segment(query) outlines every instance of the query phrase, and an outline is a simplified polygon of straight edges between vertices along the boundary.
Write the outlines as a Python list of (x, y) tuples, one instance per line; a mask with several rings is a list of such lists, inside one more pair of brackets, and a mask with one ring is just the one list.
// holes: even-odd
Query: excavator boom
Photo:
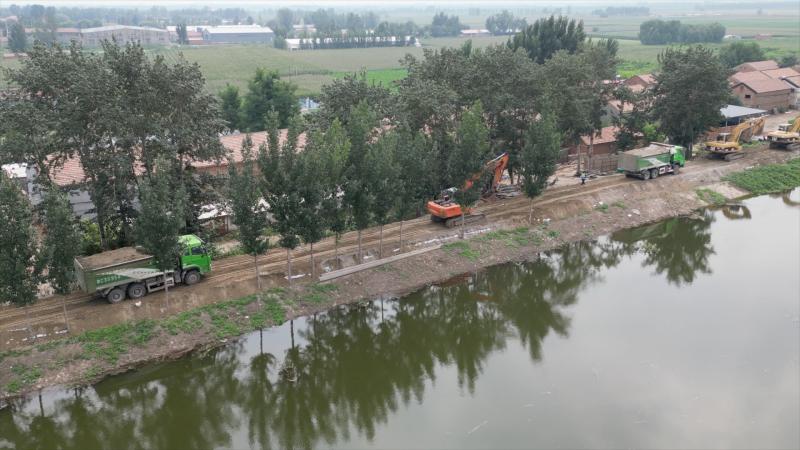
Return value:
[[(475, 174), (469, 179), (465, 181), (463, 189), (471, 189), (475, 183), (481, 180), (486, 173), (491, 173), (492, 175), (485, 186), (481, 186), (481, 197), (485, 198), (494, 194), (502, 179), (503, 174), (507, 168), (509, 163), (509, 155), (505, 152), (500, 155), (485, 163), (481, 171)], [(449, 227), (455, 226), (455, 219), (461, 217), (462, 213), (462, 207), (452, 199), (452, 194), (456, 189), (452, 188), (443, 192), (438, 199), (431, 200), (427, 203), (426, 208), (431, 215), (432, 220), (438, 222), (443, 222)], [(470, 215), (470, 221), (480, 218), (480, 216)], [(465, 209), (463, 213), (470, 214), (470, 209)]]
[(749, 142), (753, 136), (762, 134), (765, 122), (765, 117), (760, 117), (742, 122), (732, 129), (730, 134), (721, 134), (715, 141), (709, 141), (705, 143), (705, 149), (713, 155), (721, 156), (727, 160), (735, 159), (743, 156), (740, 152), (742, 148), (741, 142)]

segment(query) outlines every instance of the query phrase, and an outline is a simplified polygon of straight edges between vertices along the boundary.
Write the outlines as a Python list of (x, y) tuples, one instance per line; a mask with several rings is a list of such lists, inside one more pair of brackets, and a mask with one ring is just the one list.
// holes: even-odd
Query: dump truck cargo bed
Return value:
[(115, 270), (135, 268), (142, 268), (150, 266), (152, 256), (144, 253), (132, 247), (125, 247), (118, 249), (109, 251), (85, 257), (76, 258), (74, 266), (76, 278), (82, 290), (88, 293), (93, 293), (97, 290), (98, 280), (98, 275), (102, 273), (108, 273)]

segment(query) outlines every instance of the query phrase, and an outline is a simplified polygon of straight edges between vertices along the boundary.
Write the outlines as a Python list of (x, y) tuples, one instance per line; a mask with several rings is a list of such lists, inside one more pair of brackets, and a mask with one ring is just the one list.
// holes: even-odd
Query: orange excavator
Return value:
[[(436, 199), (432, 200), (427, 203), (427, 209), (431, 216), (431, 221), (444, 223), (448, 227), (453, 227), (460, 223), (460, 218), (462, 214), (462, 207), (452, 199), (457, 188), (450, 188), (441, 192), (440, 196)], [(465, 182), (463, 189), (468, 189), (472, 187), (474, 183), (479, 181), (489, 171), (492, 175), (491, 177), (481, 189), (481, 197), (486, 198), (492, 196), (496, 191), (509, 162), (509, 154), (503, 153), (486, 163), (481, 171), (473, 175), (470, 179)], [(465, 210), (464, 224), (484, 219), (484, 214), (472, 214), (470, 207)]]

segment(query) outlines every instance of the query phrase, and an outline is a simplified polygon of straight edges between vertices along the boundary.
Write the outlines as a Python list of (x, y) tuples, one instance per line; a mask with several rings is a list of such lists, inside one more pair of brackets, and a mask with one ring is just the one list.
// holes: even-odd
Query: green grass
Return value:
[(736, 186), (757, 195), (785, 191), (800, 186), (800, 158), (797, 158), (782, 164), (775, 164), (757, 167), (728, 175), (722, 179), (730, 182)]
[(621, 201), (617, 201), (613, 203), (612, 202), (612, 206), (616, 207), (623, 210), (627, 209), (627, 207), (625, 203)]
[(538, 236), (531, 236), (530, 231), (528, 227), (519, 227), (513, 230), (493, 230), (476, 239), (479, 241), (500, 241), (505, 243), (509, 247), (518, 248), (529, 244), (531, 240), (536, 238)]
[(726, 197), (713, 190), (702, 188), (704, 189), (698, 189), (695, 191), (697, 196), (703, 201), (708, 204), (717, 206), (724, 205), (727, 201)]
[(448, 251), (459, 254), (458, 255), (468, 259), (474, 261), (478, 260), (480, 256), (480, 252), (472, 248), (469, 242), (462, 240), (450, 243), (449, 243), (442, 246), (442, 248)]
[(42, 370), (36, 365), (29, 367), (23, 364), (17, 364), (12, 366), (11, 370), (14, 377), (5, 387), (6, 390), (11, 393), (17, 393), (22, 389), (35, 383), (42, 375)]
[(609, 209), (609, 205), (605, 203), (599, 203), (593, 208), (596, 210), (603, 213), (607, 213)]

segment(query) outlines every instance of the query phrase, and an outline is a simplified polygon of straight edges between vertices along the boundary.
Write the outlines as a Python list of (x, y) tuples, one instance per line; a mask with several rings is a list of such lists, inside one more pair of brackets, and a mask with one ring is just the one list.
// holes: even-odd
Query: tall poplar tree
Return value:
[(561, 135), (557, 128), (554, 115), (549, 112), (543, 112), (540, 119), (531, 124), (526, 137), (526, 142), (520, 160), (520, 168), (522, 175), (522, 183), (523, 191), (530, 200), (529, 223), (532, 223), (533, 199), (542, 193), (546, 185), (547, 179), (555, 172), (561, 141)]
[(155, 267), (162, 271), (165, 284), (165, 291), (168, 287), (167, 282), (167, 271), (174, 269), (179, 258), (184, 250), (179, 238), (181, 229), (185, 223), (185, 210), (186, 194), (184, 188), (175, 179), (175, 169), (168, 160), (162, 158), (157, 160), (155, 166), (156, 172), (150, 177), (141, 181), (139, 185), (139, 196), (141, 207), (137, 218), (134, 224), (134, 234), (138, 245), (142, 246), (147, 253), (152, 255)]
[(229, 174), (227, 195), (230, 203), (234, 222), (238, 229), (240, 243), (245, 253), (253, 256), (254, 268), (259, 292), (261, 289), (261, 282), (258, 263), (258, 256), (268, 251), (269, 243), (264, 234), (267, 226), (266, 212), (260, 211), (261, 191), (260, 181), (256, 170), (251, 136), (247, 134), (242, 143), (242, 169), (238, 170), (234, 161), (229, 161)]
[(81, 237), (75, 221), (75, 217), (67, 197), (53, 184), (47, 189), (42, 208), (43, 214), (42, 216), (46, 234), (41, 249), (41, 260), (47, 271), (46, 278), (57, 293), (62, 294), (68, 293), (74, 280), (74, 258), (79, 255), (80, 248), (76, 243), (80, 242)]
[(368, 178), (367, 188), (374, 200), (372, 209), (374, 218), (379, 225), (379, 258), (383, 258), (383, 228), (391, 219), (390, 215), (397, 203), (399, 188), (398, 168), (396, 158), (398, 139), (397, 133), (390, 133), (382, 136), (375, 144), (370, 146), (366, 161), (365, 174)]
[(18, 186), (6, 175), (4, 171), (0, 170), (0, 233), (0, 301), (9, 301), (18, 305), (25, 305), (35, 301), (38, 279), (34, 269), (34, 260), (36, 252), (35, 234), (32, 225), (32, 213), (30, 204)]
[(363, 262), (362, 255), (362, 231), (368, 227), (372, 219), (374, 198), (368, 187), (368, 181), (367, 156), (371, 145), (372, 133), (377, 124), (377, 119), (366, 102), (362, 101), (351, 111), (347, 127), (347, 131), (351, 145), (345, 175), (344, 201), (348, 208), (352, 219), (357, 231), (358, 251), (358, 259), (359, 263)]
[(465, 213), (481, 196), (481, 183), (476, 180), (472, 180), (475, 175), (481, 172), (483, 165), (489, 156), (489, 139), (488, 130), (483, 121), (483, 109), (481, 104), (478, 100), (463, 116), (456, 133), (456, 144), (448, 161), (448, 176), (452, 184), (456, 189), (453, 195), (455, 200), (462, 208), (460, 238), (464, 238)]

